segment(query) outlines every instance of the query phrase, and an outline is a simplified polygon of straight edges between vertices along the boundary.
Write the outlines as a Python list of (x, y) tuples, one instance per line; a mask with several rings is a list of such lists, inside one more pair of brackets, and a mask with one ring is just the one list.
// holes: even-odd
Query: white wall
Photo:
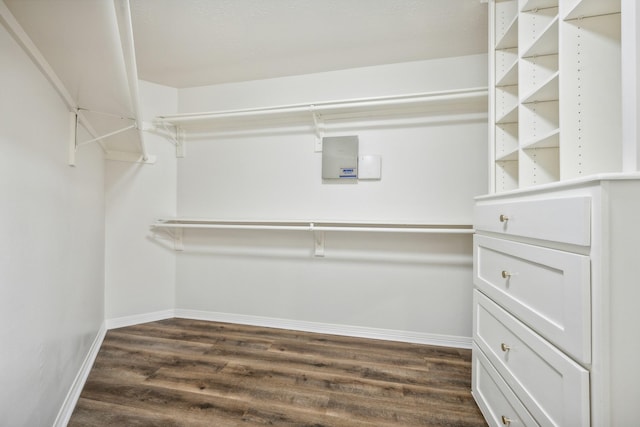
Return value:
[(104, 321), (104, 165), (102, 152), (97, 145), (83, 147), (79, 152), (75, 169), (67, 166), (68, 112), (51, 86), (4, 29), (0, 25), (0, 84), (2, 88), (0, 99), (0, 200), (0, 416), (0, 424), (8, 426), (48, 426), (52, 425), (70, 387)]
[[(323, 182), (320, 177), (321, 154), (314, 152), (314, 135), (309, 126), (281, 126), (265, 129), (226, 129), (217, 133), (191, 133), (187, 140), (187, 157), (178, 161), (178, 212), (179, 216), (236, 219), (367, 220), (446, 223), (471, 223), (473, 196), (486, 193), (487, 172), (486, 114), (444, 115), (340, 123), (327, 128), (326, 135), (358, 134), (361, 154), (381, 154), (383, 180), (348, 184)], [(471, 240), (469, 236), (407, 236), (360, 233), (328, 233), (325, 259), (312, 258), (313, 240), (311, 234), (274, 232), (186, 232), (186, 251), (177, 256), (176, 306), (180, 309), (404, 331), (435, 335), (471, 337)], [(190, 112), (314, 102), (355, 97), (370, 97), (486, 86), (486, 55), (416, 62), (267, 80), (179, 90), (179, 112)]]
[(263, 80), (180, 89), (178, 110), (182, 113), (210, 111), (239, 108), (262, 107), (290, 104), (338, 100), (351, 98), (374, 97), (425, 92), (447, 89), (477, 87), (487, 87), (487, 54), (458, 57), (393, 64)]
[[(153, 239), (149, 227), (159, 217), (176, 216), (176, 163), (175, 148), (165, 138), (153, 133), (145, 133), (145, 138), (150, 153), (158, 157), (154, 165), (113, 161), (106, 161), (106, 316), (110, 327), (118, 324), (118, 319), (174, 309), (175, 301), (175, 253)], [(156, 115), (176, 112), (177, 93), (175, 89), (141, 81), (140, 88), (144, 121), (151, 121)]]

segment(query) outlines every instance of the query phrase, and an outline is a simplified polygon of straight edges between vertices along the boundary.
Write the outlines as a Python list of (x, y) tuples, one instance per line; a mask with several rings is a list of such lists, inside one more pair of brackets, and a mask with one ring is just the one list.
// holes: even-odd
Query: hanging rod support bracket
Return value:
[(69, 114), (69, 128), (70, 130), (68, 144), (68, 166), (76, 166), (77, 137), (77, 133), (78, 117), (77, 111), (71, 111)]
[(176, 130), (171, 129), (167, 126), (168, 122), (164, 120), (156, 120), (152, 123), (148, 122), (144, 122), (143, 130), (149, 132), (153, 132), (164, 137), (165, 138), (176, 147), (176, 158), (182, 158), (186, 157), (186, 131), (180, 126), (168, 123)]
[(325, 231), (316, 230), (314, 226), (314, 222), (309, 224), (309, 229), (313, 232), (314, 236), (314, 257), (324, 257), (325, 253)]
[(117, 130), (106, 134), (101, 136), (96, 137), (81, 143), (76, 143), (76, 148), (101, 140), (108, 138), (132, 129), (136, 128), (135, 124)]
[(317, 113), (315, 109), (314, 105), (310, 105), (310, 108), (313, 121), (316, 140), (315, 141), (315, 145), (314, 152), (322, 152), (323, 150), (322, 138), (323, 136), (321, 128), (321, 124)]
[(174, 245), (174, 249), (177, 251), (184, 251), (183, 234), (183, 229), (179, 229), (177, 228), (173, 230)]
[(176, 126), (176, 158), (182, 158), (186, 157), (186, 146), (185, 131), (181, 126)]

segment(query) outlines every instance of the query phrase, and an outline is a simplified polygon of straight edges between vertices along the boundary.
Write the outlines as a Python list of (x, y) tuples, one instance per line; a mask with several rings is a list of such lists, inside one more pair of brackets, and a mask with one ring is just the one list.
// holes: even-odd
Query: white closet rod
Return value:
[(418, 94), (356, 99), (339, 101), (321, 102), (310, 104), (299, 104), (249, 109), (244, 109), (199, 113), (158, 116), (159, 121), (175, 124), (188, 123), (188, 122), (241, 117), (275, 114), (285, 114), (322, 112), (329, 110), (342, 109), (369, 108), (416, 104), (441, 101), (459, 100), (486, 97), (488, 92), (486, 87), (432, 92)]
[(344, 223), (300, 222), (256, 221), (229, 222), (217, 221), (186, 221), (171, 220), (167, 221), (161, 221), (151, 226), (155, 228), (188, 229), (234, 229), (257, 230), (282, 230), (305, 231), (347, 231), (370, 232), (415, 233), (442, 234), (474, 234), (474, 229), (469, 225), (421, 224), (409, 224), (405, 225), (395, 224)]
[(143, 118), (139, 95), (138, 74), (135, 55), (135, 49), (129, 0), (120, 0), (115, 3), (118, 24), (127, 78), (131, 103), (133, 108), (136, 120), (136, 126), (138, 134), (138, 141), (142, 155), (143, 161), (148, 161), (150, 157), (148, 153), (143, 130)]

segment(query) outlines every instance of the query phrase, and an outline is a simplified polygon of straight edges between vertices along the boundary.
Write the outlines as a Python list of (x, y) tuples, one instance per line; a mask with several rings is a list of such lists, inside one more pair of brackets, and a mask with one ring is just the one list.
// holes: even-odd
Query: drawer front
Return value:
[(489, 425), (494, 427), (508, 425), (512, 427), (523, 426), (539, 426), (493, 367), (480, 349), (474, 344), (472, 356), (472, 393), (482, 412)]
[(591, 327), (590, 259), (586, 256), (479, 235), (474, 235), (474, 284), (485, 294), (531, 328), (581, 362), (590, 364), (591, 354)]
[(590, 224), (591, 216), (590, 209), (591, 201), (590, 197), (571, 197), (563, 198), (500, 203), (482, 202), (475, 205), (474, 212), (474, 225), (475, 229), (511, 235), (586, 246), (590, 246)]
[(474, 340), (511, 389), (539, 424), (555, 426), (588, 426), (590, 422), (589, 399), (589, 373), (553, 346), (490, 300), (476, 289), (474, 295)]

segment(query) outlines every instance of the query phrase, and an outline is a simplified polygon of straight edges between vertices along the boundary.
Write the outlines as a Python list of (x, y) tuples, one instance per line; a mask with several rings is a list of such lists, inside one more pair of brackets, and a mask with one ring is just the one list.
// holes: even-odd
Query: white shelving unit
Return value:
[[(621, 38), (620, 34), (621, 18), (619, 12), (594, 16), (585, 16), (571, 20), (565, 20), (561, 49), (565, 54), (560, 57), (560, 66), (564, 76), (561, 87), (561, 97), (568, 105), (562, 110), (561, 125), (563, 132), (562, 145), (561, 178), (566, 179), (590, 175), (597, 173), (622, 170), (622, 133)], [(601, 3), (611, 3), (612, 7), (620, 5), (612, 1)], [(584, 7), (584, 11), (596, 9)]]
[(324, 232), (371, 232), (394, 233), (445, 234), (474, 234), (474, 228), (468, 224), (430, 224), (424, 223), (418, 224), (396, 223), (363, 222), (351, 221), (312, 221), (290, 220), (227, 220), (176, 218), (160, 219), (150, 226), (155, 233), (161, 230), (167, 231), (174, 242), (174, 249), (183, 251), (183, 229), (200, 229), (262, 230), (281, 231), (305, 231), (314, 233), (315, 246), (314, 251), (314, 256), (324, 256)]
[(490, 135), (493, 170), (491, 188), (496, 193), (601, 173), (633, 171), (623, 170), (622, 117), (621, 22), (621, 0), (490, 0), (490, 124)]

